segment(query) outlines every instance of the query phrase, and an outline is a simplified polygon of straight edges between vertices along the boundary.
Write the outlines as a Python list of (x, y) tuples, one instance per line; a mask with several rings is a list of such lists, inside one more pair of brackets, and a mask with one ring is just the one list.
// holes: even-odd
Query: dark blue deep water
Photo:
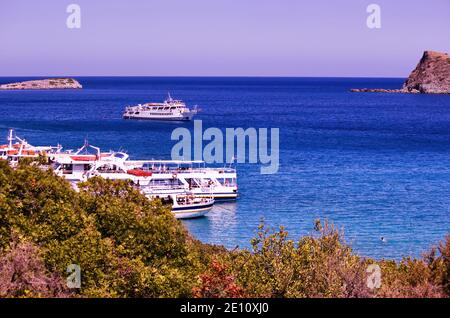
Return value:
[[(220, 204), (205, 218), (183, 221), (191, 233), (201, 241), (229, 246), (248, 246), (262, 217), (272, 227), (285, 225), (293, 238), (312, 233), (315, 218), (326, 219), (344, 229), (347, 240), (360, 255), (382, 258), (400, 258), (407, 255), (418, 256), (442, 239), (450, 231), (450, 96), (390, 94), (348, 93), (350, 87), (398, 88), (402, 85), (401, 79), (284, 78), (77, 78), (86, 87), (82, 90), (60, 91), (0, 91), (0, 135), (6, 137), (8, 128), (14, 128), (32, 144), (62, 144), (67, 148), (78, 148), (87, 136), (92, 144), (108, 149), (124, 149), (134, 158), (154, 158), (169, 159), (171, 149), (175, 142), (170, 140), (172, 130), (179, 126), (193, 128), (193, 123), (173, 123), (121, 120), (123, 105), (163, 100), (168, 91), (175, 97), (185, 100), (189, 105), (198, 104), (203, 109), (197, 118), (203, 120), (203, 126), (221, 128), (276, 127), (280, 128), (280, 171), (273, 175), (260, 175), (259, 165), (241, 164), (237, 165), (241, 197), (237, 202)], [(21, 78), (0, 78), (0, 83), (25, 80)]]

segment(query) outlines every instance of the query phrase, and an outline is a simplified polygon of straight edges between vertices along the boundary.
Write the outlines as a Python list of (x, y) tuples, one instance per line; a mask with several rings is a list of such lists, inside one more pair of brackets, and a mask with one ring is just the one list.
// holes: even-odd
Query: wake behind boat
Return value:
[(198, 113), (196, 105), (192, 110), (186, 106), (186, 104), (182, 101), (173, 99), (168, 93), (168, 98), (162, 103), (152, 103), (140, 104), (136, 106), (127, 106), (123, 114), (123, 119), (142, 119), (153, 120), (176, 121), (188, 121), (192, 119), (194, 115)]

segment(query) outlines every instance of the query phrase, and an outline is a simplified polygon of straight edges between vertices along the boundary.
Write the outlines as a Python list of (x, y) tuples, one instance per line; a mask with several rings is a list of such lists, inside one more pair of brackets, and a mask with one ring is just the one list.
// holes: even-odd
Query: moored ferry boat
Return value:
[(123, 114), (123, 119), (141, 119), (156, 120), (179, 121), (188, 121), (192, 119), (194, 115), (198, 113), (197, 106), (193, 109), (188, 108), (184, 102), (180, 100), (176, 100), (172, 98), (169, 94), (167, 99), (162, 103), (150, 103), (140, 104), (136, 106), (127, 106)]
[(175, 179), (187, 189), (196, 195), (202, 197), (208, 197), (211, 193), (215, 200), (232, 200), (237, 199), (238, 195), (237, 176), (236, 168), (228, 167), (217, 168), (205, 167), (205, 161), (188, 161), (166, 160), (152, 160), (148, 161), (142, 160), (128, 160), (123, 163), (134, 170), (145, 171), (151, 173), (155, 179)]
[(191, 192), (180, 189), (178, 190), (170, 188), (166, 189), (148, 187), (143, 189), (143, 193), (150, 199), (160, 199), (163, 204), (171, 205), (171, 210), (176, 219), (182, 219), (197, 218), (205, 215), (213, 208), (215, 201), (212, 197), (201, 197), (197, 196)]
[(15, 134), (13, 129), (9, 129), (7, 140), (8, 144), (0, 145), (0, 160), (8, 160), (12, 166), (15, 166), (21, 159), (26, 158), (36, 158), (40, 156), (50, 156), (57, 153), (61, 152), (62, 147), (60, 145), (56, 146), (34, 146), (30, 144), (24, 139), (20, 138)]
[[(134, 176), (128, 174), (122, 169), (123, 163), (128, 158), (127, 154), (120, 152), (101, 152), (99, 148), (86, 142), (85, 144), (74, 153), (68, 152), (53, 155), (51, 158), (54, 162), (53, 167), (56, 174), (65, 178), (72, 183), (76, 183), (84, 181), (91, 177), (98, 176), (106, 177), (110, 176), (114, 179), (129, 179)], [(89, 152), (90, 149), (94, 149), (94, 153)]]
[[(128, 154), (121, 152), (112, 152), (102, 153), (99, 148), (87, 143), (75, 153), (64, 153), (53, 156), (55, 174), (65, 178), (74, 184), (86, 180), (91, 177), (98, 176), (108, 179), (121, 180), (128, 180), (144, 191), (148, 189), (168, 189), (188, 191), (199, 198), (230, 199), (236, 199), (238, 195), (237, 190), (237, 177), (236, 170), (231, 168), (211, 168), (202, 166), (203, 162), (199, 161), (175, 161), (171, 160), (155, 161), (149, 161), (129, 160)], [(87, 152), (88, 147), (94, 149), (94, 154)]]
[[(99, 176), (107, 179), (118, 180), (124, 180), (131, 181), (148, 199), (159, 199), (165, 204), (171, 204), (171, 210), (176, 218), (182, 219), (189, 218), (194, 218), (203, 216), (211, 210), (215, 202), (212, 193), (212, 187), (203, 189), (205, 192), (200, 195), (189, 190), (183, 182), (171, 174), (164, 174), (154, 173), (149, 170), (138, 169), (126, 165), (128, 155), (120, 152), (102, 153), (99, 148), (86, 143), (86, 144), (75, 153), (64, 154), (56, 157), (55, 170), (56, 174), (64, 177), (73, 184), (75, 190), (78, 182), (85, 181), (92, 177)], [(86, 151), (89, 148), (95, 149), (95, 153), (91, 154)]]

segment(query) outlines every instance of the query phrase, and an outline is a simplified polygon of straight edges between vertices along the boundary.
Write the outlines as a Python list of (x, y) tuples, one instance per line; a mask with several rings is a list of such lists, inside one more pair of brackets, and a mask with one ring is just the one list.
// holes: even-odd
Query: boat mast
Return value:
[(10, 129), (9, 132), (7, 140), (8, 140), (9, 144), (9, 148), (12, 149), (13, 145), (13, 139), (14, 141), (13, 133), (13, 129)]
[(96, 155), (99, 159), (101, 156), (101, 152), (99, 147), (96, 147), (92, 145), (90, 145), (88, 139), (86, 138), (84, 142), (84, 145), (80, 148), (78, 150), (75, 154), (77, 155), (82, 153), (83, 149), (87, 154), (88, 152), (88, 148), (92, 148), (93, 149), (98, 153)]

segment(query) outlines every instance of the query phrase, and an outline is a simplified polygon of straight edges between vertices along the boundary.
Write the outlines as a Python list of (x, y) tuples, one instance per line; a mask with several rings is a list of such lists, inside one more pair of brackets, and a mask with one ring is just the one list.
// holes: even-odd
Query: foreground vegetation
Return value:
[[(0, 297), (448, 297), (450, 293), (450, 235), (421, 259), (406, 258), (400, 262), (386, 260), (377, 262), (381, 269), (381, 287), (369, 289), (367, 267), (375, 261), (359, 257), (346, 245), (340, 232), (330, 224), (317, 222), (315, 235), (304, 237), (297, 242), (288, 239), (287, 232), (282, 228), (273, 233), (262, 225), (252, 243), (252, 250), (227, 250), (222, 247), (203, 244), (191, 237), (180, 222), (174, 219), (169, 210), (158, 203), (149, 201), (128, 183), (94, 178), (81, 185), (79, 192), (74, 191), (66, 181), (53, 175), (51, 170), (43, 171), (29, 163), (22, 163), (15, 171), (4, 162), (0, 162)], [(82, 275), (81, 288), (68, 288), (66, 284), (67, 268), (71, 264), (80, 265)]]

